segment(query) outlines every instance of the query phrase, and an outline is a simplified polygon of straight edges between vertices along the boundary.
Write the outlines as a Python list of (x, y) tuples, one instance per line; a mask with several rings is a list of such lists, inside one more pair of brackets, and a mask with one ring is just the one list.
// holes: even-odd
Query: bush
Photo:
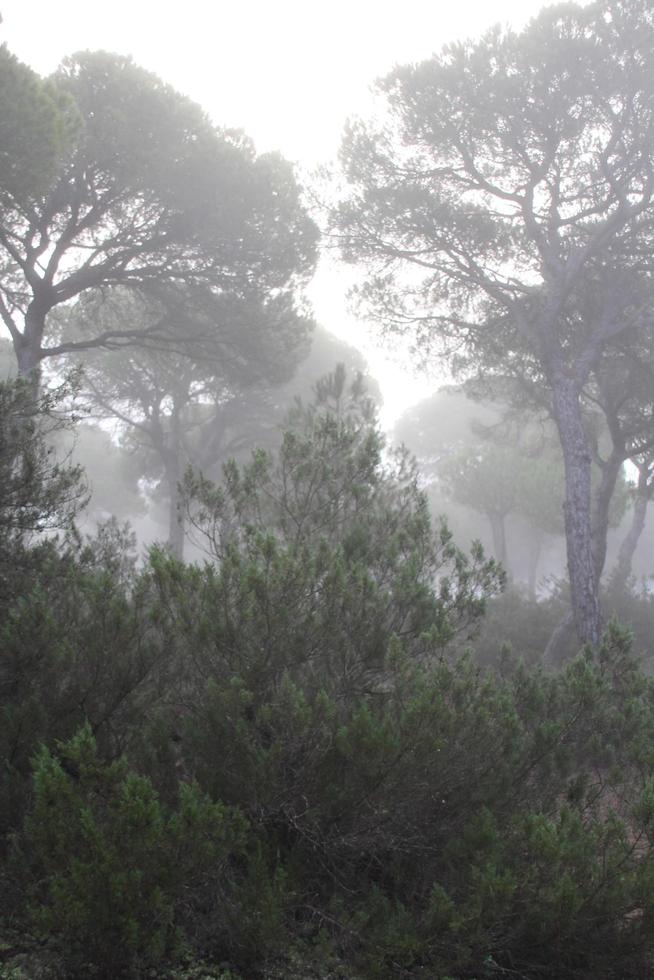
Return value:
[[(214, 975), (419, 980), (435, 977), (597, 978), (647, 976), (654, 943), (654, 681), (638, 670), (627, 633), (612, 625), (600, 650), (584, 651), (558, 672), (546, 673), (507, 655), (483, 670), (472, 654), (456, 655), (502, 582), (499, 571), (476, 547), (468, 557), (454, 548), (446, 528), (432, 529), (409, 460), (383, 461), (381, 442), (354, 393), (348, 403), (338, 375), (322, 389), (328, 404), (296, 409), (279, 457), (257, 454), (249, 468), (228, 467), (222, 488), (191, 476), (189, 506), (215, 560), (189, 567), (158, 551), (140, 574), (133, 571), (114, 527), (89, 547), (45, 548), (34, 568), (32, 587), (11, 605), (2, 635), (5, 784), (20, 791), (7, 825), (15, 828), (29, 808), (5, 868), (5, 908), (14, 900), (13, 922), (56, 939), (64, 976), (138, 976), (151, 967), (159, 976)], [(535, 612), (507, 597), (526, 633)], [(22, 774), (40, 739), (31, 788)], [(485, 641), (492, 663), (498, 626)]]
[(22, 595), (9, 606), (0, 629), (0, 780), (0, 841), (22, 822), (30, 773), (30, 760), (41, 743), (53, 746), (56, 740), (67, 740), (88, 719), (103, 755), (110, 757), (125, 751), (136, 738), (145, 718), (173, 686), (171, 657), (174, 645), (157, 629), (152, 617), (153, 593), (149, 576), (128, 571), (126, 541), (115, 529), (100, 528), (96, 538), (85, 544), (72, 537), (65, 543), (40, 545), (34, 568)]
[(387, 656), (385, 687), (374, 692), (331, 695), (284, 677), (264, 693), (237, 677), (212, 679), (181, 727), (183, 759), (205, 791), (248, 814), (251, 844), (238, 898), (242, 907), (231, 933), (233, 959), (249, 970), (297, 942), (319, 942), (363, 977), (470, 976), (488, 962), (532, 976), (599, 976), (643, 967), (639, 955), (654, 942), (650, 905), (654, 832), (650, 775), (654, 754), (654, 686), (640, 674), (628, 651), (628, 637), (614, 629), (596, 656), (584, 652), (560, 674), (548, 675), (517, 665), (501, 676), (483, 675), (470, 659), (427, 665)]
[(131, 967), (156, 962), (179, 951), (183, 936), (180, 925), (209, 881), (214, 894), (222, 892), (222, 876), (229, 857), (242, 851), (246, 824), (237, 812), (210, 801), (193, 785), (180, 784), (178, 808), (172, 813), (165, 812), (149, 779), (130, 771), (124, 759), (104, 764), (99, 758), (88, 724), (66, 743), (59, 745), (57, 756), (43, 747), (34, 764), (34, 800), (13, 859), (28, 871), (28, 901), (34, 923), (41, 932), (62, 938), (72, 970), (92, 963), (96, 976), (115, 977)]

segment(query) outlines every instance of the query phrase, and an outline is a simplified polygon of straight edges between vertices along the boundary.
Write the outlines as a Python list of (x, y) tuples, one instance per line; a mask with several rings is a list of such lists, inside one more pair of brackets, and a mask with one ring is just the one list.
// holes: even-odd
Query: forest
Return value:
[[(472, 40), (448, 44), (426, 62), (398, 66), (375, 83), (381, 112), (348, 122), (336, 167), (307, 185), (279, 153), (259, 153), (246, 133), (216, 126), (201, 107), (126, 56), (97, 51), (73, 54), (45, 78), (0, 46), (0, 745), (0, 980), (654, 980), (654, 601), (649, 502), (654, 493), (654, 10), (649, 0), (596, 0), (549, 6), (520, 30), (499, 26)], [(355, 274), (352, 308), (440, 382), (383, 432), (379, 421), (382, 393), (361, 352), (316, 322), (306, 291), (327, 249)]]

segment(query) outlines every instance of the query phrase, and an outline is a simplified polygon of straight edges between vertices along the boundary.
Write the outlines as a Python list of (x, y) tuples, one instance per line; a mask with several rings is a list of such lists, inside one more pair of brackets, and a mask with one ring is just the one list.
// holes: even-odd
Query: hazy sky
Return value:
[[(201, 104), (216, 124), (245, 129), (260, 151), (276, 149), (307, 171), (335, 156), (345, 119), (370, 109), (369, 83), (396, 64), (423, 60), (449, 40), (478, 35), (497, 21), (519, 26), (546, 4), (539, 0), (496, 0), (492, 4), (469, 0), (454, 0), (447, 4), (434, 0), (331, 0), (330, 4), (306, 0), (162, 0), (115, 0), (112, 4), (81, 0), (0, 0), (0, 37), (16, 55), (43, 75), (53, 71), (64, 56), (82, 49), (104, 49), (132, 55), (134, 60)], [(347, 315), (341, 278), (336, 272), (323, 271), (312, 292), (317, 316), (326, 327), (365, 348), (372, 369), (384, 386), (387, 419), (428, 388), (426, 383), (408, 379), (365, 341), (364, 328)]]

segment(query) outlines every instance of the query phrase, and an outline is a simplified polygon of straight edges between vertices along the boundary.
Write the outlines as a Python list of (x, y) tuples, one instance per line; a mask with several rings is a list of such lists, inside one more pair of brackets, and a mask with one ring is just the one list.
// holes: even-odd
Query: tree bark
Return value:
[(25, 379), (38, 375), (41, 359), (40, 354), (27, 344), (22, 344), (15, 348), (19, 375)]
[(616, 485), (623, 463), (624, 455), (615, 453), (601, 465), (601, 479), (594, 495), (592, 514), (592, 543), (596, 580), (599, 585), (606, 560), (610, 507)]
[(14, 349), (16, 355), (19, 375), (26, 379), (31, 379), (38, 391), (40, 379), (40, 366), (42, 358), (41, 344), (45, 327), (45, 319), (48, 311), (41, 308), (43, 304), (37, 305), (34, 301), (28, 309), (25, 318), (24, 333), (14, 336)]
[(648, 469), (640, 470), (633, 509), (631, 525), (620, 547), (614, 570), (611, 579), (611, 584), (616, 588), (624, 591), (632, 571), (632, 564), (637, 545), (645, 525), (650, 493)]
[(575, 379), (565, 375), (559, 374), (552, 378), (553, 413), (563, 451), (565, 480), (565, 500), (564, 507), (567, 559), (571, 593), (572, 611), (576, 633), (580, 642), (598, 647), (601, 635), (601, 621), (595, 558), (593, 554), (591, 518), (591, 453), (583, 423), (579, 394), (579, 386)]
[(52, 298), (48, 290), (41, 286), (35, 293), (25, 312), (23, 335), (18, 333), (14, 334), (14, 346), (20, 375), (26, 377), (37, 373), (43, 356), (42, 343), (45, 331), (46, 319), (52, 307)]

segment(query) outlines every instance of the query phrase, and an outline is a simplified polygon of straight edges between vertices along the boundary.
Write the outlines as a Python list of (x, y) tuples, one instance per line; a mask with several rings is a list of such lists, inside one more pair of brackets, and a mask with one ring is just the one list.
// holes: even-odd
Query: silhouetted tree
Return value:
[[(178, 490), (186, 468), (190, 463), (208, 475), (219, 475), (221, 467), (230, 457), (244, 458), (256, 448), (271, 448), (281, 441), (281, 422), (295, 395), (312, 396), (311, 384), (343, 355), (352, 368), (363, 367), (363, 358), (354, 350), (321, 333), (309, 352), (312, 323), (294, 310), (283, 297), (263, 305), (256, 302), (224, 303), (219, 321), (213, 326), (212, 344), (204, 344), (205, 356), (201, 359), (181, 352), (129, 349), (87, 357), (82, 361), (91, 399), (101, 413), (119, 420), (124, 447), (139, 455), (143, 476), (158, 484), (168, 507), (168, 541), (175, 555), (183, 555), (184, 525)], [(85, 331), (85, 320), (111, 327), (126, 317), (146, 321), (159, 315), (160, 306), (117, 291), (110, 302), (81, 302), (71, 315), (69, 329)], [(191, 296), (180, 316), (179, 333), (194, 331), (193, 304)]]
[(4, 271), (0, 283), (0, 315), (12, 339), (21, 373), (31, 374), (45, 358), (74, 351), (139, 343), (160, 346), (179, 344), (177, 317), (164, 317), (146, 324), (127, 321), (109, 330), (91, 327), (86, 335), (62, 341), (53, 311), (89, 290), (118, 286), (161, 290), (164, 286), (203, 287), (207, 304), (225, 295), (256, 292), (263, 297), (290, 292), (313, 268), (317, 230), (303, 208), (291, 167), (276, 154), (257, 157), (251, 144), (241, 133), (216, 131), (199, 107), (126, 58), (101, 52), (85, 53), (66, 59), (47, 89), (73, 103), (79, 122), (75, 136), (59, 157), (51, 179), (34, 181), (27, 187), (9, 181), (3, 185), (0, 224), (0, 255)]
[[(360, 295), (366, 310), (398, 330), (414, 327), (426, 348), (438, 345), (471, 369), (480, 362), (522, 360), (544, 381), (562, 447), (566, 482), (565, 522), (572, 603), (578, 638), (598, 644), (601, 622), (591, 526), (591, 451), (583, 419), (581, 393), (607, 346), (626, 339), (648, 314), (652, 296), (649, 266), (654, 189), (654, 124), (651, 99), (654, 58), (654, 27), (651, 6), (646, 0), (603, 0), (582, 8), (568, 5), (546, 9), (521, 33), (493, 29), (481, 41), (450, 45), (427, 63), (396, 69), (380, 84), (389, 101), (390, 116), (383, 128), (354, 123), (346, 136), (341, 157), (352, 191), (339, 207), (336, 221), (346, 259), (365, 263), (371, 269)], [(622, 278), (630, 288), (615, 288)]]

